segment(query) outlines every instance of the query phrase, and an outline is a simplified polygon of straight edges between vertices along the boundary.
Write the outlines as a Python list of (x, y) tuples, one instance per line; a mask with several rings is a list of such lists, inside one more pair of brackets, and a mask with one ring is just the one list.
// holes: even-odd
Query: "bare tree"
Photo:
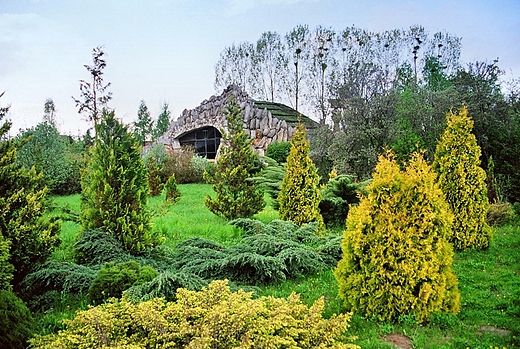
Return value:
[(110, 83), (104, 84), (103, 77), (104, 70), (106, 66), (105, 55), (103, 47), (99, 46), (92, 50), (93, 65), (84, 65), (90, 74), (91, 81), (80, 80), (80, 97), (82, 100), (72, 97), (78, 108), (78, 113), (83, 113), (87, 115), (88, 121), (93, 122), (94, 126), (97, 126), (101, 118), (102, 112), (101, 114), (102, 109), (107, 107), (108, 102), (112, 99), (112, 92), (107, 92), (107, 88), (112, 84)]

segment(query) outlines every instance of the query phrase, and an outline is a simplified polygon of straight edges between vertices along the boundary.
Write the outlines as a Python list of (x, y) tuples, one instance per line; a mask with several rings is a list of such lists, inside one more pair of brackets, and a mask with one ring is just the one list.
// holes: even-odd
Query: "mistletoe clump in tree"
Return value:
[(319, 187), (319, 177), (316, 167), (309, 156), (310, 150), (310, 145), (307, 139), (305, 126), (299, 123), (291, 140), (291, 147), (286, 166), (286, 174), (282, 181), (280, 193), (278, 197), (279, 207), (279, 216), (281, 220), (291, 221), (300, 226), (310, 222), (317, 222), (320, 227), (324, 226), (322, 217), (319, 210), (319, 205), (321, 198)]
[(150, 220), (151, 216), (147, 208), (149, 190), (147, 175), (147, 169), (141, 157), (141, 148), (138, 140), (115, 117), (114, 111), (105, 111), (101, 122), (97, 127), (97, 137), (86, 172), (82, 178), (81, 219), (83, 230), (101, 229), (106, 232), (111, 234), (122, 243), (126, 250), (132, 253), (137, 253), (148, 247), (158, 244), (160, 240), (152, 234)]
[[(0, 289), (10, 289), (12, 285), (16, 285), (32, 270), (47, 259), (60, 242), (58, 235), (61, 229), (61, 225), (58, 221), (46, 218), (45, 214), (48, 207), (47, 195), (48, 189), (43, 184), (42, 173), (37, 173), (34, 168), (28, 171), (16, 160), (17, 148), (16, 140), (6, 138), (12, 124), (8, 121), (1, 123), (0, 130)], [(0, 112), (0, 123), (8, 111), (9, 107), (1, 107)]]
[(252, 141), (243, 130), (243, 121), (240, 108), (235, 100), (231, 99), (224, 112), (227, 123), (227, 132), (222, 130), (222, 145), (220, 149), (220, 155), (217, 160), (216, 167), (214, 173), (204, 172), (204, 179), (212, 185), (216, 198), (205, 196), (205, 204), (213, 214), (222, 216), (230, 220), (240, 218), (248, 218), (261, 211), (265, 207), (264, 192), (260, 185), (251, 180), (255, 174), (255, 162), (257, 157), (251, 146)]
[(481, 150), (472, 131), (473, 127), (473, 121), (468, 115), (467, 107), (462, 107), (457, 115), (450, 112), (447, 116), (447, 127), (438, 144), (434, 156), (433, 166), (438, 175), (438, 181), (452, 212), (455, 216), (451, 241), (456, 249), (461, 250), (472, 248), (479, 249), (484, 249), (489, 247), (492, 237), (492, 230), (486, 222), (486, 216), (489, 206), (485, 172), (480, 166), (480, 160)]
[(441, 190), (435, 181), (436, 174), (419, 153), (412, 153), (410, 162), (405, 170), (401, 170), (394, 154), (390, 153), (387, 157), (380, 156), (372, 181), (366, 188), (368, 195), (361, 197), (359, 205), (350, 207), (342, 244), (343, 256), (335, 270), (334, 274), (338, 282), (339, 294), (347, 308), (352, 311), (358, 311), (368, 318), (374, 316), (383, 321), (395, 321), (402, 315), (411, 315), (422, 322), (435, 312), (458, 313), (460, 306), (460, 295), (456, 276), (452, 270), (453, 249), (447, 239), (451, 233), (452, 215)]

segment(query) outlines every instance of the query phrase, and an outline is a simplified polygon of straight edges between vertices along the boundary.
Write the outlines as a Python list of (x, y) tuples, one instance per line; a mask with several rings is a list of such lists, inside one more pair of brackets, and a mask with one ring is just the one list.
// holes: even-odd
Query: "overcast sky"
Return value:
[(34, 126), (42, 120), (44, 101), (52, 97), (58, 110), (57, 117), (62, 133), (76, 135), (85, 131), (89, 125), (83, 116), (79, 115), (71, 96), (79, 97), (79, 80), (90, 78), (83, 65), (92, 63), (91, 52), (94, 47), (102, 45), (108, 56), (104, 81), (112, 83), (113, 99), (109, 105), (116, 110), (116, 115), (128, 123), (136, 119), (140, 100), (144, 100), (155, 119), (163, 102), (169, 103), (173, 119), (177, 118), (184, 109), (192, 109), (214, 94), (214, 67), (222, 50), (227, 46), (245, 41), (254, 42), (266, 31), (275, 31), (283, 36), (298, 24), (307, 24), (311, 30), (320, 25), (331, 28), (338, 32), (353, 25), (371, 31), (406, 29), (413, 25), (422, 25), (431, 33), (445, 31), (462, 38), (462, 62), (499, 60), (499, 66), (505, 70), (508, 78), (520, 78), (520, 0), (442, 0), (438, 1), (372, 0), (142, 0), (0, 0), (0, 90), (6, 93), (0, 100), (0, 106), (11, 105), (10, 117), (13, 122), (13, 131)]

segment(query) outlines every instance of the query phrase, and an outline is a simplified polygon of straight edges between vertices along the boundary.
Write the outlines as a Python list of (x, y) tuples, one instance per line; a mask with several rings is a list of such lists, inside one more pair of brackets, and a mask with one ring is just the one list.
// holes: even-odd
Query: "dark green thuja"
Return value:
[(113, 111), (104, 111), (103, 119), (97, 127), (97, 136), (87, 169), (82, 178), (81, 219), (82, 227), (84, 231), (99, 229), (111, 234), (122, 243), (126, 251), (135, 254), (150, 246), (160, 243), (160, 239), (152, 234), (150, 220), (151, 216), (147, 207), (149, 190), (147, 175), (147, 169), (141, 157), (141, 147), (137, 139), (116, 119)]
[(252, 141), (244, 131), (243, 126), (242, 112), (236, 101), (232, 99), (224, 111), (227, 123), (227, 131), (222, 129), (222, 144), (220, 148), (220, 154), (216, 162), (215, 172), (210, 173), (205, 170), (204, 179), (211, 184), (216, 196), (214, 199), (209, 195), (205, 197), (205, 204), (211, 212), (230, 220), (240, 218), (248, 218), (261, 211), (265, 207), (264, 192), (261, 186), (252, 180), (255, 175), (257, 154), (253, 150), (251, 146)]
[(492, 237), (492, 230), (486, 222), (486, 216), (489, 206), (485, 172), (480, 166), (481, 150), (472, 131), (473, 127), (473, 120), (469, 117), (467, 107), (462, 107), (457, 114), (450, 112), (447, 116), (447, 127), (437, 145), (433, 166), (438, 175), (438, 182), (455, 217), (453, 224), (453, 234), (450, 239), (456, 249), (461, 250), (471, 248), (484, 249), (489, 247)]
[(279, 211), (279, 216), (281, 220), (291, 221), (300, 226), (310, 222), (316, 222), (319, 226), (323, 226), (323, 219), (319, 210), (319, 205), (321, 198), (319, 187), (319, 177), (317, 169), (309, 155), (310, 151), (310, 145), (307, 139), (305, 126), (300, 123), (297, 126), (293, 136), (290, 141), (291, 147), (286, 166), (286, 174), (282, 181), (278, 201), (280, 206)]
[(395, 321), (401, 316), (411, 315), (419, 321), (424, 321), (433, 313), (458, 313), (460, 306), (460, 297), (457, 278), (452, 270), (453, 250), (447, 239), (451, 234), (451, 223), (453, 218), (442, 192), (435, 180), (436, 174), (419, 153), (413, 153), (406, 169), (402, 170), (393, 153), (386, 157), (380, 156), (371, 182), (366, 189), (368, 194), (360, 199), (359, 205), (351, 207), (346, 222), (347, 226), (342, 242), (343, 257), (338, 264), (334, 274), (338, 282), (339, 294), (348, 309), (362, 314), (367, 317), (375, 317), (382, 321)]

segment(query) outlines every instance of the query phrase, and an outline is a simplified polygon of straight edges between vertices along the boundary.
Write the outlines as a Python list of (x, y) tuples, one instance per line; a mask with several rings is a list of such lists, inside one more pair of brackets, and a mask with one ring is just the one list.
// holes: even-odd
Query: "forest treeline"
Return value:
[(232, 83), (239, 85), (254, 98), (285, 103), (318, 120), (321, 124), (311, 141), (312, 156), (322, 178), (326, 178), (332, 168), (343, 174), (355, 175), (358, 180), (367, 179), (374, 170), (378, 156), (388, 147), (396, 152), (399, 159), (406, 159), (414, 150), (424, 150), (427, 160), (432, 161), (436, 144), (445, 127), (446, 114), (467, 105), (469, 115), (474, 119), (474, 133), (482, 152), (482, 167), (487, 170), (491, 158), (494, 163), (494, 176), (498, 184), (499, 192), (493, 200), (516, 202), (520, 200), (520, 161), (518, 155), (520, 148), (519, 80), (503, 81), (504, 71), (500, 68), (498, 59), (469, 62), (461, 62), (462, 39), (447, 32), (429, 33), (424, 27), (414, 26), (404, 30), (398, 29), (374, 32), (352, 26), (340, 31), (322, 26), (311, 29), (304, 25), (299, 25), (284, 35), (273, 32), (264, 32), (256, 42), (244, 42), (224, 48), (215, 67), (215, 89), (220, 90)]

